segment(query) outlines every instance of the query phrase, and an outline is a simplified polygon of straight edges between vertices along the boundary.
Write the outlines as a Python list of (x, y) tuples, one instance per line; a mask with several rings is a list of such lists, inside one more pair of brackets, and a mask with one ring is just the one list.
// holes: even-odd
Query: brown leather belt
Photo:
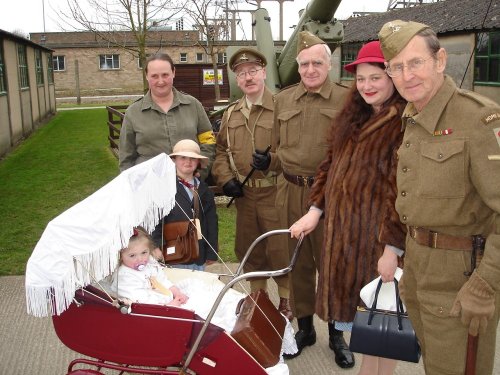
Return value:
[[(420, 227), (409, 226), (409, 234), (418, 244), (429, 247), (450, 250), (469, 251), (473, 251), (473, 236), (468, 237), (456, 236), (436, 232)], [(484, 243), (481, 250), (484, 250)]]
[(305, 176), (291, 175), (283, 171), (283, 175), (286, 180), (296, 185), (301, 186), (305, 186), (310, 187), (313, 185), (314, 181), (314, 177), (312, 176)]

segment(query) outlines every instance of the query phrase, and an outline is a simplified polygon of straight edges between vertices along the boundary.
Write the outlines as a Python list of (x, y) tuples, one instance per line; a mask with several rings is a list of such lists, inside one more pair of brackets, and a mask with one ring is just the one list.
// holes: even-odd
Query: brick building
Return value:
[[(143, 89), (142, 72), (137, 55), (125, 48), (135, 49), (137, 45), (131, 32), (115, 32), (104, 37), (92, 32), (51, 32), (47, 33), (30, 33), (31, 40), (53, 49), (54, 77), (57, 98), (77, 96), (78, 90), (81, 96), (117, 95), (124, 94), (141, 94)], [(208, 106), (213, 106), (214, 92), (213, 84), (207, 80), (212, 69), (211, 59), (199, 44), (199, 35), (197, 31), (169, 31), (149, 31), (148, 35), (146, 53), (150, 54), (161, 51), (170, 54), (176, 66), (176, 77), (174, 84), (177, 88), (195, 96)], [(218, 64), (223, 75), (223, 83), (221, 87), (221, 96), (228, 98), (227, 74), (224, 67), (225, 62), (225, 46), (221, 45), (217, 53)]]

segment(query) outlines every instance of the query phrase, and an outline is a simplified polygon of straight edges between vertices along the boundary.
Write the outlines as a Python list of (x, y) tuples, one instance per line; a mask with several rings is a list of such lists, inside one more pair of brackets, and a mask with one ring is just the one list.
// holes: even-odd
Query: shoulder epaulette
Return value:
[(466, 97), (472, 100), (478, 104), (482, 106), (498, 106), (498, 104), (493, 101), (493, 100), (475, 92), (464, 89), (458, 89), (459, 96), (460, 95)]
[(299, 83), (295, 83), (297, 84), (290, 85), (283, 88), (275, 94), (273, 95), (275, 96), (287, 91), (296, 87), (300, 84)]
[(335, 82), (335, 85), (340, 86), (340, 87), (348, 89), (349, 87), (349, 86), (339, 83)]

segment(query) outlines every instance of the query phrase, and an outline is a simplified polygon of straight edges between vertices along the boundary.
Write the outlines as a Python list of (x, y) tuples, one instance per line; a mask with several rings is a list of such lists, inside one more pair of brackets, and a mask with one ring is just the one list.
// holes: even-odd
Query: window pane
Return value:
[(493, 55), (500, 55), (500, 32), (490, 33), (490, 54)]
[(477, 39), (476, 54), (482, 56), (487, 56), (488, 54), (488, 42), (489, 38), (487, 33), (481, 33), (477, 34)]
[(489, 69), (488, 80), (489, 82), (493, 82), (500, 83), (500, 68), (499, 70), (500, 62), (500, 58), (491, 58), (489, 62)]
[(477, 58), (476, 60), (475, 67), (474, 81), (486, 82), (487, 80), (487, 62), (488, 62), (487, 58)]

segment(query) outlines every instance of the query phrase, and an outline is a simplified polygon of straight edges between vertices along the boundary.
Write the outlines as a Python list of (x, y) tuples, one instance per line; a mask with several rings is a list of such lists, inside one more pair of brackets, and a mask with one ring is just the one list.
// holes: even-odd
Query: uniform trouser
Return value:
[[(240, 262), (255, 239), (266, 232), (277, 229), (281, 229), (277, 210), (275, 205), (276, 203), (275, 187), (268, 187), (266, 188), (245, 188), (244, 192), (245, 196), (236, 200), (237, 215), (236, 224), (235, 252)], [(287, 238), (285, 234), (270, 236), (263, 240), (255, 247), (244, 268), (244, 272), (261, 271), (270, 271), (288, 267), (288, 259)], [(289, 274), (274, 278), (278, 286), (278, 292), (280, 297), (289, 298), (290, 291), (289, 278)], [(266, 282), (258, 279), (254, 284), (264, 287)]]
[[(470, 258), (471, 252), (450, 250), (434, 249), (419, 245), (408, 236), (406, 242), (406, 248), (404, 270), (400, 286), (401, 295), (407, 307), (409, 316), (421, 345), (425, 371), (427, 375), (455, 375), (464, 374), (465, 368), (468, 328), (461, 323), (460, 318), (455, 318), (448, 316), (458, 292), (467, 279), (464, 274), (470, 267)], [(488, 322), (487, 333), (479, 335), (476, 368), (476, 375), (491, 375), (493, 370), (497, 327), (499, 319), (500, 298), (497, 293), (496, 300), (496, 307), (494, 317)]]
[[(299, 318), (314, 315), (315, 311), (316, 285), (317, 271), (319, 268), (319, 259), (323, 242), (323, 220), (321, 220), (318, 226), (314, 231), (304, 238), (300, 250), (299, 256), (291, 275), (291, 306), (295, 316)], [(277, 205), (280, 213), (280, 221), (285, 228), (289, 228), (292, 224), (303, 216), (308, 211), (307, 202), (309, 195), (309, 188), (305, 187), (301, 187), (288, 182), (281, 177), (278, 181)], [(289, 239), (288, 247), (290, 254), (290, 259), (296, 244), (296, 239)]]

